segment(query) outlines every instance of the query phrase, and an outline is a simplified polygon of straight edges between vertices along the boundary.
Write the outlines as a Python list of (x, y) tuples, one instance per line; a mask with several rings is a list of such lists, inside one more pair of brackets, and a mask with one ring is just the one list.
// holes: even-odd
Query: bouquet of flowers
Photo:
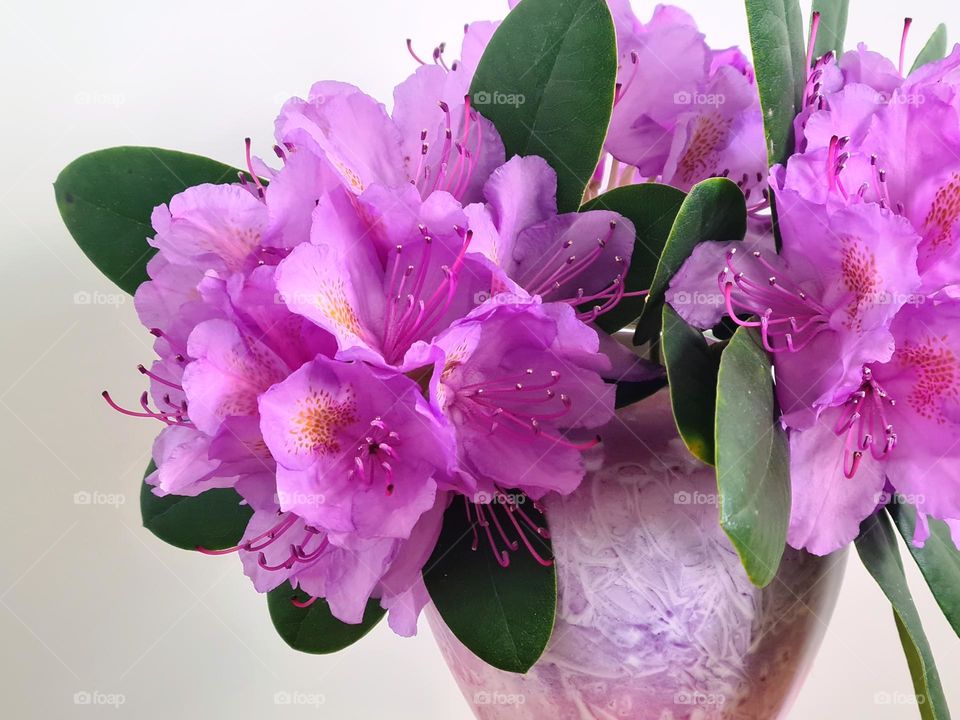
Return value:
[(538, 660), (551, 637), (558, 590), (544, 498), (575, 492), (616, 411), (668, 387), (676, 425), (691, 455), (716, 468), (721, 522), (754, 585), (771, 583), (787, 545), (822, 556), (852, 544), (889, 599), (925, 712), (948, 717), (935, 665), (906, 584), (894, 529), (898, 530), (953, 628), (960, 632), (960, 57), (941, 25), (906, 71), (907, 19), (897, 62), (860, 46), (843, 53), (847, 0), (817, 0), (807, 36), (796, 0), (746, 0), (753, 55), (711, 48), (685, 11), (662, 5), (643, 23), (625, 0), (521, 0), (502, 21), (468, 23), (457, 60), (441, 44), (428, 56), (407, 42), (416, 70), (394, 90), (392, 111), (350, 84), (324, 80), (280, 108), (271, 159), (258, 158), (248, 137), (241, 170), (205, 158), (156, 148), (118, 147), (83, 156), (63, 170), (54, 187), (63, 219), (83, 251), (115, 283), (131, 294), (156, 351), (140, 401), (103, 396), (117, 412), (161, 424), (140, 496), (144, 525), (167, 543), (209, 555), (236, 554), (284, 639), (299, 651), (328, 654), (356, 642), (384, 617), (397, 634), (413, 635), (422, 609), (431, 600), (455, 637), (490, 665), (522, 674)]

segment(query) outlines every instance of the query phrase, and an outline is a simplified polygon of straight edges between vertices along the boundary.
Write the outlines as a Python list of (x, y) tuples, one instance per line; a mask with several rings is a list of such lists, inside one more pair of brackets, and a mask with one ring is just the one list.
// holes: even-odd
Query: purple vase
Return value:
[(475, 657), (450, 633), (432, 606), (428, 610), (429, 621), (446, 661), (477, 718), (525, 720), (772, 720), (785, 716), (805, 678), (835, 605), (846, 562), (845, 552), (822, 558), (788, 548), (776, 579), (763, 591), (750, 584), (730, 543), (719, 526), (714, 471), (693, 458), (678, 438), (665, 392), (627, 409), (602, 433), (604, 450), (591, 459), (591, 471), (578, 492), (546, 503), (558, 571), (559, 598), (555, 632), (544, 655), (525, 676), (496, 670)]

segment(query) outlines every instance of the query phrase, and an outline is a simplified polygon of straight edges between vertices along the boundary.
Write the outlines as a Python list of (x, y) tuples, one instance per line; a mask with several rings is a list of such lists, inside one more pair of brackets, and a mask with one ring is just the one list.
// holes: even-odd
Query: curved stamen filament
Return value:
[[(853, 478), (861, 465), (864, 454), (869, 451), (875, 460), (882, 461), (894, 450), (897, 444), (897, 436), (888, 417), (888, 411), (895, 406), (895, 402), (873, 377), (870, 367), (864, 367), (863, 372), (863, 381), (859, 389), (850, 395), (843, 407), (843, 411), (833, 429), (836, 435), (845, 436), (843, 469), (848, 480)], [(882, 435), (884, 439), (882, 443), (876, 441)]]

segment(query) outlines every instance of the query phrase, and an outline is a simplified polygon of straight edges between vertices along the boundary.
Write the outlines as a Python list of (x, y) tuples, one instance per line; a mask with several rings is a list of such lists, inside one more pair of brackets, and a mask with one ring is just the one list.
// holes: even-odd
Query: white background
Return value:
[[(424, 54), (442, 39), (457, 47), (464, 21), (501, 16), (500, 0), (252, 2), (248, 0), (167, 0), (160, 2), (35, 0), (28, 3), (4, 2), (0, 14), (0, 133), (3, 187), (0, 197), (0, 473), (0, 710), (6, 717), (285, 718), (468, 720), (470, 714), (445, 668), (425, 624), (416, 640), (401, 640), (382, 626), (363, 642), (336, 657), (309, 657), (290, 652), (271, 629), (263, 599), (253, 592), (234, 557), (212, 559), (168, 548), (140, 527), (136, 493), (156, 427), (109, 412), (98, 395), (105, 388), (134, 403), (144, 386), (135, 365), (151, 359), (150, 338), (138, 325), (131, 303), (75, 305), (74, 294), (115, 292), (72, 243), (56, 212), (51, 184), (61, 167), (83, 152), (116, 144), (156, 145), (200, 153), (234, 164), (242, 162), (242, 139), (252, 135), (260, 153), (269, 154), (273, 118), (284, 98), (305, 92), (314, 79), (352, 81), (387, 102), (393, 85), (414, 68), (403, 45), (409, 35)], [(901, 702), (913, 693), (888, 606), (853, 556), (839, 606), (815, 668), (790, 718), (916, 718), (916, 710)], [(847, 44), (856, 38), (895, 56), (904, 12), (915, 17), (910, 58), (941, 19), (960, 32), (960, 9), (954, 2), (853, 0)], [(912, 567), (910, 572), (948, 693), (960, 713), (960, 646)], [(715, 47), (746, 42), (746, 24), (738, 0), (684, 0)], [(75, 692), (121, 693), (126, 703), (118, 709), (74, 705)], [(320, 706), (276, 706), (274, 693), (299, 691), (324, 696)], [(122, 494), (121, 507), (76, 505), (77, 491)], [(877, 704), (877, 692), (894, 696), (893, 705)], [(644, 0), (638, 14), (647, 18), (653, 6)]]

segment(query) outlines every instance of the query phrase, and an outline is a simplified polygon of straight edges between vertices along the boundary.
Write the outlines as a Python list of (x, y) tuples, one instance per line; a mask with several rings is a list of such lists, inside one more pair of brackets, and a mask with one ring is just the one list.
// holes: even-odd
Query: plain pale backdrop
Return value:
[[(0, 10), (0, 128), (3, 187), (0, 197), (0, 367), (0, 458), (3, 462), (0, 504), (0, 703), (4, 717), (271, 718), (467, 720), (471, 717), (423, 624), (416, 640), (395, 638), (383, 624), (361, 643), (332, 658), (304, 656), (289, 650), (271, 629), (264, 602), (242, 575), (235, 557), (212, 559), (166, 547), (140, 527), (136, 493), (156, 426), (109, 412), (98, 395), (105, 387), (129, 402), (145, 387), (135, 365), (151, 359), (150, 336), (138, 325), (131, 301), (124, 301), (74, 247), (56, 212), (51, 184), (61, 167), (83, 152), (117, 144), (156, 145), (204, 154), (234, 164), (242, 162), (242, 138), (252, 136), (259, 152), (269, 154), (273, 118), (283, 100), (322, 78), (352, 82), (387, 102), (393, 85), (414, 69), (403, 43), (409, 35), (424, 54), (442, 39), (457, 47), (464, 21), (501, 16), (500, 0), (362, 0), (277, 3), (211, 0), (153, 2), (36, 0), (25, 4), (8, 0)], [(819, 658), (790, 718), (896, 720), (917, 717), (889, 606), (853, 556), (841, 599)], [(915, 17), (910, 58), (941, 19), (960, 33), (960, 9), (955, 2), (852, 0), (848, 42), (860, 39), (894, 56), (905, 12)], [(949, 696), (960, 713), (960, 646), (912, 566), (910, 574)], [(714, 47), (746, 42), (746, 22), (739, 0), (687, 0), (681, 4), (694, 15)], [(648, 18), (654, 3), (635, 0), (640, 17)]]

